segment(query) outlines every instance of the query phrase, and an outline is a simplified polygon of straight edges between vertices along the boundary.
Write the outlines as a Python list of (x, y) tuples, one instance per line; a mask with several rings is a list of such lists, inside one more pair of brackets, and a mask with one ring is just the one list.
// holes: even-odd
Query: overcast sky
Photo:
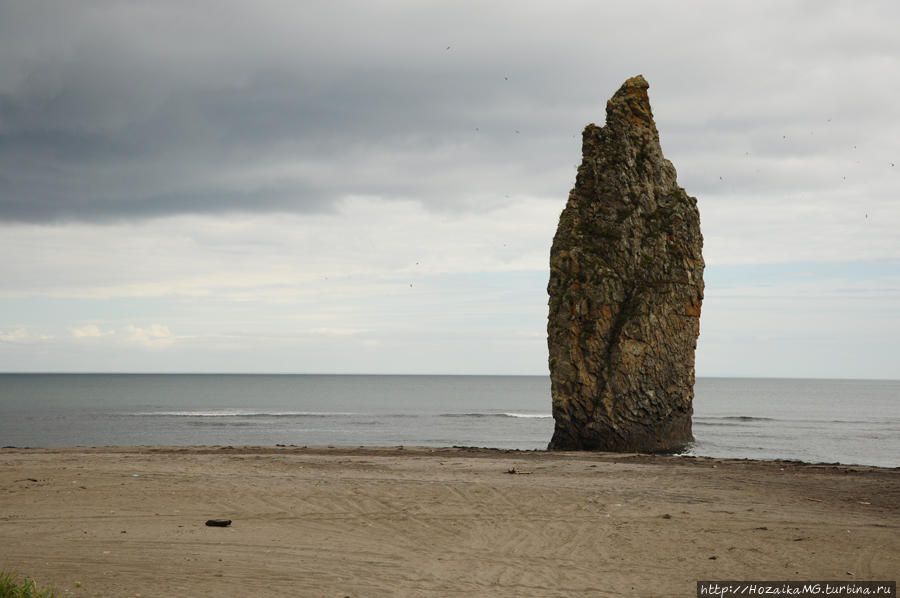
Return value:
[(604, 123), (606, 101), (630, 75), (645, 75), (664, 153), (677, 167), (679, 184), (698, 199), (705, 242), (706, 291), (696, 363), (698, 376), (856, 377), (900, 378), (900, 3), (894, 2), (460, 2), (224, 1), (82, 2), (0, 1), (0, 371), (104, 371), (547, 374), (546, 325), (549, 248), (580, 159), (580, 132), (588, 122)]

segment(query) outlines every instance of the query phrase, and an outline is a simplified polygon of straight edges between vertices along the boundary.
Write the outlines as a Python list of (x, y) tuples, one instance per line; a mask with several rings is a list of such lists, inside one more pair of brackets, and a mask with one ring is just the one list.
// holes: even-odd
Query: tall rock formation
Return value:
[(675, 167), (663, 157), (647, 94), (648, 84), (641, 75), (628, 79), (607, 103), (606, 126), (587, 125), (583, 133), (582, 161), (554, 238), (550, 256), (548, 343), (555, 430), (548, 449), (668, 452), (679, 450), (692, 440), (691, 424), (694, 378), (694, 358), (704, 286), (701, 230), (696, 200), (677, 185)]

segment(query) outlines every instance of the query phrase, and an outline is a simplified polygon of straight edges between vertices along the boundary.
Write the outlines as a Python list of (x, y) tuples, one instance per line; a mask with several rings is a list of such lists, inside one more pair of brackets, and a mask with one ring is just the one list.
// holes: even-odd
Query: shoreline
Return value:
[(0, 446), (0, 455), (7, 451), (25, 451), (37, 453), (65, 453), (82, 451), (93, 453), (145, 453), (241, 454), (246, 453), (273, 454), (313, 454), (324, 455), (332, 453), (351, 455), (370, 455), (374, 452), (382, 456), (395, 455), (446, 456), (454, 454), (485, 457), (516, 455), (525, 458), (536, 458), (554, 456), (565, 456), (615, 462), (621, 460), (639, 460), (646, 463), (678, 463), (682, 460), (700, 465), (705, 464), (785, 465), (815, 468), (829, 467), (856, 471), (877, 470), (900, 472), (900, 466), (886, 466), (833, 462), (814, 462), (795, 459), (765, 459), (703, 456), (680, 454), (629, 452), (549, 450), (545, 449), (520, 449), (468, 446), (415, 446), (397, 445), (393, 446), (377, 445), (312, 445), (277, 444), (273, 445), (127, 445), (23, 446)]
[[(625, 453), (564, 452), (456, 447), (131, 446), (128, 447), (0, 448), (0, 570), (13, 570), (73, 596), (439, 596), (695, 596), (697, 580), (892, 580), (900, 564), (900, 468)], [(205, 527), (207, 519), (232, 519), (227, 528)]]

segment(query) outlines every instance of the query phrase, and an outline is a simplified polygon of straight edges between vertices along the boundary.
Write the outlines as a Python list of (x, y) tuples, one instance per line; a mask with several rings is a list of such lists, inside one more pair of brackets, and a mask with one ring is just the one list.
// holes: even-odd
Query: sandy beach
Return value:
[[(313, 597), (442, 596), (695, 596), (696, 580), (894, 580), (900, 568), (900, 475), (899, 469), (600, 453), (525, 452), (459, 448), (133, 447), (125, 448), (1, 449), (0, 459), (0, 570), (21, 572), (72, 596), (308, 596)], [(206, 519), (232, 519), (229, 527), (207, 527)]]

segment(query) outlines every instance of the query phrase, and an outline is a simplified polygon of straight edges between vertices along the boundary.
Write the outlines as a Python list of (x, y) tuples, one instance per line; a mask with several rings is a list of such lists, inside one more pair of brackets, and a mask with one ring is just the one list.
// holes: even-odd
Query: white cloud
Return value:
[(331, 336), (356, 336), (370, 331), (363, 329), (326, 328), (317, 328), (301, 331), (301, 334)]
[(14, 329), (7, 331), (0, 330), (0, 343), (16, 344), (20, 345), (42, 343), (57, 340), (53, 334), (41, 333), (35, 333), (24, 327), (18, 327)]
[(39, 225), (0, 226), (0, 251), (16, 252), (20, 259), (3, 264), (5, 283), (0, 298), (54, 297), (87, 299), (144, 298), (185, 296), (217, 301), (275, 302), (338, 292), (351, 299), (402, 279), (412, 283), (418, 275), (537, 270), (547, 267), (549, 247), (562, 204), (531, 197), (511, 197), (506, 205), (462, 214), (429, 212), (416, 202), (357, 197), (346, 200), (337, 213), (304, 216), (281, 214), (206, 217), (183, 216), (117, 225), (71, 224), (63, 227)]
[(132, 325), (127, 326), (125, 330), (127, 342), (137, 344), (148, 348), (157, 349), (167, 348), (172, 345), (177, 339), (175, 335), (171, 332), (168, 326), (157, 324), (152, 324), (146, 328), (139, 327)]
[(8, 332), (0, 331), (0, 342), (15, 343), (23, 342), (29, 340), (31, 336), (26, 328), (19, 328)]
[(110, 330), (102, 331), (97, 325), (90, 324), (76, 328), (69, 328), (71, 336), (78, 339), (89, 338), (98, 338), (115, 334), (115, 330)]

